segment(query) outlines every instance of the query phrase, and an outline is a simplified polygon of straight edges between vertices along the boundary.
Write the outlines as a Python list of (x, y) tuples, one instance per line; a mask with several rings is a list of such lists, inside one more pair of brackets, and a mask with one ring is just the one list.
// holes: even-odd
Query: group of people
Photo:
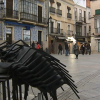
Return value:
[[(67, 41), (66, 39), (64, 46), (65, 44), (65, 56), (69, 56), (67, 55), (70, 54), (70, 46), (67, 42)], [(63, 49), (61, 44), (58, 45), (58, 51), (59, 49), (58, 54), (61, 53), (62, 56), (62, 53)]]
[(90, 55), (91, 53), (91, 48), (89, 43), (85, 44), (84, 43), (81, 45), (80, 52), (83, 54), (81, 55), (88, 54)]
[(36, 44), (33, 40), (32, 44), (32, 48), (40, 49), (41, 47), (39, 43), (37, 42)]
[[(90, 56), (91, 52), (91, 48), (89, 43), (85, 44), (83, 43), (80, 48), (80, 51), (79, 48), (78, 42), (76, 42), (73, 49), (74, 49), (74, 53), (76, 56), (75, 60), (76, 59), (78, 59), (78, 56), (80, 52), (84, 55), (85, 54), (89, 54)], [(68, 55), (70, 52), (70, 46), (67, 41), (67, 39), (64, 44), (65, 46), (65, 56), (69, 56)], [(63, 45), (59, 44), (58, 49), (58, 51), (59, 49), (58, 54), (61, 53), (62, 56), (62, 46)]]

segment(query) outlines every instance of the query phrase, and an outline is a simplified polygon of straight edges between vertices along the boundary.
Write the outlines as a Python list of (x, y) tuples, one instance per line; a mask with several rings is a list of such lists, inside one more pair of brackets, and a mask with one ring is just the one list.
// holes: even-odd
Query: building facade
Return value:
[[(63, 48), (63, 53), (64, 51), (64, 42), (67, 38), (68, 40), (68, 37), (73, 37), (74, 31), (75, 31), (74, 28), (74, 4), (73, 0), (50, 0), (49, 5), (49, 17), (53, 19), (50, 19), (49, 22), (49, 40), (48, 38), (49, 44), (49, 49), (50, 53), (58, 53), (58, 45), (61, 44), (62, 44)], [(70, 38), (68, 41), (70, 45), (70, 50), (72, 53), (72, 49), (73, 41), (70, 41)]]
[(91, 0), (91, 49), (92, 53), (100, 53), (100, 6), (99, 3), (100, 5), (100, 0)]
[(46, 38), (47, 32), (47, 13), (46, 9), (47, 5), (47, 1), (41, 0), (0, 0), (0, 29), (1, 27), (0, 38), (2, 40), (6, 40), (10, 42), (13, 42), (18, 40), (21, 39), (28, 43), (30, 46), (31, 44), (31, 42), (34, 41), (38, 42), (42, 45), (43, 45), (44, 50), (46, 47), (47, 49), (46, 45), (47, 47), (47, 36)]
[(80, 5), (82, 4), (75, 4), (74, 10), (75, 16), (75, 39), (78, 41), (80, 46), (81, 46), (82, 43), (89, 43), (87, 42), (91, 43), (91, 33), (90, 35), (91, 30), (91, 26), (90, 22), (91, 24), (90, 15), (90, 7), (87, 1), (85, 0), (83, 0), (83, 6)]

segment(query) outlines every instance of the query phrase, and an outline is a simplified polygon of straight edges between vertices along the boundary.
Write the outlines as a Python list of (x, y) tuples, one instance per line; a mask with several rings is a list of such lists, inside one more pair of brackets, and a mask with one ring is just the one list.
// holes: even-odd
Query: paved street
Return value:
[[(72, 79), (74, 80), (76, 85), (77, 85), (79, 93), (80, 99), (81, 100), (100, 100), (100, 54), (85, 55), (81, 55), (80, 53), (79, 58), (80, 59), (75, 59), (75, 55), (73, 54), (68, 55), (70, 56), (60, 55), (54, 54), (53, 56), (59, 59), (64, 64), (68, 66), (66, 68), (69, 72), (71, 76), (72, 74)], [(60, 87), (58, 90), (58, 100), (79, 100), (74, 94), (68, 86), (69, 85), (65, 85), (62, 87), (66, 90), (63, 92)], [(34, 97), (30, 86), (29, 94), (28, 99), (28, 100), (32, 100), (33, 96)], [(33, 88), (33, 91), (36, 96), (39, 91), (38, 90)], [(24, 92), (24, 88), (23, 86), (23, 90)]]

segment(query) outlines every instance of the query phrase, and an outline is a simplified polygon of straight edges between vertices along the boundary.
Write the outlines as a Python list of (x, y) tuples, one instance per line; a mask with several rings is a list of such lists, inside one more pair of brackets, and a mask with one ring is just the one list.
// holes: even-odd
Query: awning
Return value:
[(36, 27), (33, 25), (26, 24), (15, 22), (9, 21), (5, 21), (6, 24), (14, 25), (26, 27), (26, 30), (30, 30), (31, 27)]
[(66, 39), (66, 37), (56, 37), (59, 39)]

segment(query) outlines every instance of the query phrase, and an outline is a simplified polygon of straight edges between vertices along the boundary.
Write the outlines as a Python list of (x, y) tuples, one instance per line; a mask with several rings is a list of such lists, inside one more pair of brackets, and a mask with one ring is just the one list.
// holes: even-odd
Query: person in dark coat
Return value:
[(79, 51), (79, 47), (77, 43), (77, 41), (75, 45), (74, 44), (74, 49), (76, 57), (75, 59), (78, 59)]
[(90, 56), (91, 53), (91, 48), (89, 42), (87, 46), (87, 50)]
[(67, 39), (65, 42), (65, 56), (68, 56), (69, 47), (68, 46)]
[(35, 44), (33, 40), (32, 44), (32, 48), (35, 48)]
[(81, 47), (82, 55), (84, 55), (85, 51), (85, 47), (84, 42)]
[(61, 53), (62, 56), (62, 46), (63, 45), (59, 44), (58, 49), (59, 49), (58, 54)]

